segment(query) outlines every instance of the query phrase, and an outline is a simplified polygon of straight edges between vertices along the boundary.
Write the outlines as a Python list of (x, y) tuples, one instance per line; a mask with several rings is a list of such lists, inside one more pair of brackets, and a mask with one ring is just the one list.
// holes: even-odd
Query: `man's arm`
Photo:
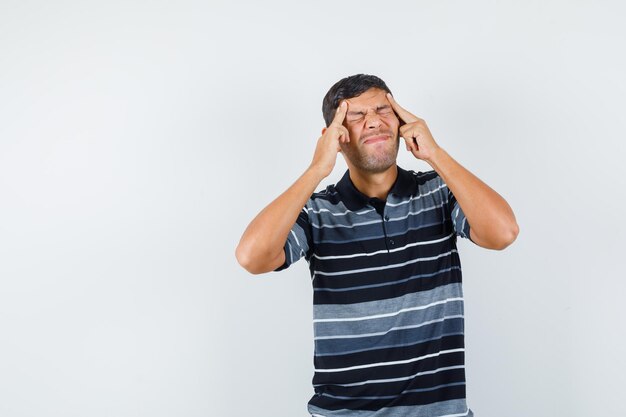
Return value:
[(485, 248), (501, 250), (513, 243), (519, 233), (519, 229), (513, 211), (504, 198), (451, 157), (444, 149), (439, 147), (433, 152), (433, 156), (427, 161), (440, 176), (454, 195), (470, 225), (470, 239), (478, 245)]
[(417, 158), (427, 161), (440, 176), (454, 196), (463, 211), (470, 226), (470, 239), (478, 245), (485, 248), (502, 250), (511, 244), (517, 237), (519, 230), (513, 211), (505, 199), (456, 161), (443, 149), (436, 144), (424, 120), (417, 117), (400, 106), (393, 98), (391, 94), (387, 94), (388, 100), (398, 115), (406, 124), (400, 128), (400, 134), (405, 140), (407, 149)]
[(300, 212), (321, 181), (332, 172), (336, 161), (337, 154), (340, 150), (340, 142), (349, 142), (349, 135), (347, 129), (342, 125), (347, 109), (347, 105), (344, 101), (338, 108), (333, 121), (329, 127), (323, 129), (322, 135), (318, 140), (312, 163), (299, 179), (295, 183), (260, 212), (249, 225), (242, 236), (235, 253), (238, 262), (250, 273), (257, 274), (273, 271), (285, 262), (284, 246), (290, 231), (297, 219)]

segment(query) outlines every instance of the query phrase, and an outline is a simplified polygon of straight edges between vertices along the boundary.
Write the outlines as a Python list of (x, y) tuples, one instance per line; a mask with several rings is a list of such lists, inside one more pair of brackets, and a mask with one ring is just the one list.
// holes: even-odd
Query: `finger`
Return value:
[(335, 129), (337, 140), (341, 143), (345, 143), (349, 142), (349, 134), (347, 130), (344, 126), (334, 126), (333, 128)]
[(418, 149), (415, 149), (415, 143), (412, 137), (408, 138), (404, 138), (404, 140), (406, 144), (407, 151), (411, 151), (416, 150)]
[(411, 138), (415, 137), (413, 129), (412, 130), (411, 126), (406, 125), (399, 127), (399, 135), (404, 138), (413, 139)]
[(347, 112), (347, 103), (344, 101), (342, 101), (336, 110), (335, 115), (331, 124), (338, 126), (342, 126), (345, 116)]
[(343, 126), (341, 126), (341, 130), (343, 133), (343, 142), (345, 143), (350, 142), (350, 139), (348, 130)]
[(402, 120), (406, 123), (411, 123), (417, 121), (419, 117), (417, 117), (403, 108), (398, 104), (390, 93), (387, 93), (387, 97), (391, 105), (394, 110)]

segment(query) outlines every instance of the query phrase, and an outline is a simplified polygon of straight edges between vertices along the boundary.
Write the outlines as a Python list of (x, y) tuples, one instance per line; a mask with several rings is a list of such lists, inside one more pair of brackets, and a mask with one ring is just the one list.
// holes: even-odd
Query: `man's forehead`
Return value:
[(382, 106), (389, 105), (389, 101), (386, 97), (386, 93), (384, 90), (373, 88), (366, 91), (360, 95), (352, 98), (346, 99), (351, 110), (359, 110), (367, 108), (377, 108)]

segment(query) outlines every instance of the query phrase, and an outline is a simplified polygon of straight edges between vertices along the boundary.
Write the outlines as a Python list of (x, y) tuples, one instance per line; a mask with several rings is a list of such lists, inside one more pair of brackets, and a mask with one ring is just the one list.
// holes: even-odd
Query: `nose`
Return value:
[(379, 128), (382, 124), (381, 117), (375, 112), (371, 113), (371, 114), (368, 112), (365, 117), (366, 119), (366, 127), (369, 129), (375, 129)]

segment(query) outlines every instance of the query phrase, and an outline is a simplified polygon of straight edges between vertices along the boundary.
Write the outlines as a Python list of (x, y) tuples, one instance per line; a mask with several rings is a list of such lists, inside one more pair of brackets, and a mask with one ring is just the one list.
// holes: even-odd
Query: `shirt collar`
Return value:
[[(347, 170), (335, 187), (347, 208), (353, 211), (363, 208), (370, 202), (371, 198), (359, 191), (352, 182), (349, 175), (349, 170)], [(413, 174), (409, 171), (405, 170), (397, 166), (398, 175), (389, 193), (402, 197), (407, 197), (412, 195), (415, 189), (415, 182)]]

